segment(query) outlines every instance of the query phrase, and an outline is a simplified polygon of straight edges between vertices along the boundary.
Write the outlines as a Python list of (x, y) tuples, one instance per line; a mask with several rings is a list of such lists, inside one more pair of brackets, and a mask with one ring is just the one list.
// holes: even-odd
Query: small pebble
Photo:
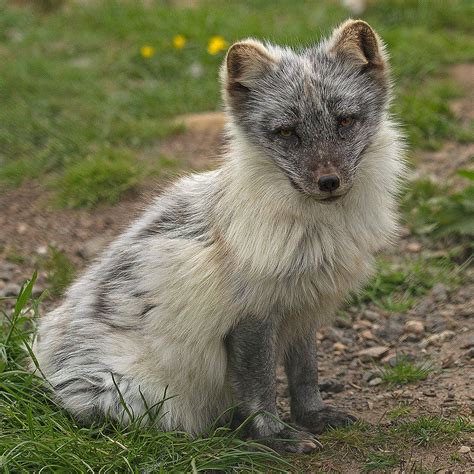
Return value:
[(379, 385), (383, 382), (382, 378), (378, 377), (374, 377), (376, 378), (371, 379), (368, 384), (370, 386), (375, 386)]
[(344, 383), (336, 381), (336, 380), (331, 379), (323, 382), (319, 384), (319, 388), (321, 392), (332, 393), (339, 393), (345, 390), (345, 386)]
[(461, 446), (458, 451), (461, 454), (466, 454), (470, 452), (471, 450), (472, 449), (468, 446)]
[(337, 342), (333, 344), (333, 349), (336, 351), (345, 351), (347, 348), (347, 346), (342, 343), (338, 342)]
[(27, 225), (24, 223), (19, 223), (17, 226), (16, 231), (17, 229), (18, 234), (22, 235), (26, 233), (27, 229)]
[(361, 350), (362, 351), (357, 352), (357, 356), (365, 360), (367, 359), (374, 358), (379, 359), (389, 351), (389, 347), (385, 346), (375, 346), (370, 348)]
[(406, 333), (418, 335), (422, 334), (425, 330), (423, 322), (418, 320), (410, 320), (406, 322), (404, 326), (404, 330)]
[(36, 253), (39, 255), (46, 255), (48, 252), (48, 247), (44, 245), (42, 245), (38, 247), (37, 246)]
[(374, 311), (370, 310), (365, 310), (363, 314), (365, 319), (369, 321), (374, 322), (380, 321), (381, 317), (382, 316), (378, 313)]
[(440, 344), (454, 337), (455, 333), (454, 331), (450, 330), (445, 330), (438, 334), (434, 334), (423, 339), (420, 343), (420, 347), (425, 348), (433, 344), (433, 345)]
[(421, 251), (422, 247), (420, 243), (416, 242), (411, 242), (407, 244), (406, 249), (408, 252), (413, 253), (417, 253)]
[(336, 317), (335, 322), (336, 323), (334, 323), (336, 327), (344, 329), (348, 329), (352, 328), (352, 323), (349, 319), (341, 317)]
[(432, 288), (431, 293), (432, 297), (438, 302), (442, 302), (447, 300), (448, 298), (448, 294), (446, 286), (441, 283), (438, 283)]
[(368, 329), (361, 332), (360, 335), (363, 339), (369, 340), (373, 340), (375, 339), (373, 333), (369, 330)]

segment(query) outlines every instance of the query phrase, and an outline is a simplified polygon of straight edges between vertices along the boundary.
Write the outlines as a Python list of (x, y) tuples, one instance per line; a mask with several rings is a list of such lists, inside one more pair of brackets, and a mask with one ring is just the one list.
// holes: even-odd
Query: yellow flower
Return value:
[(147, 45), (145, 45), (140, 48), (140, 54), (143, 58), (147, 59), (153, 57), (155, 54), (155, 48), (151, 46)]
[(181, 49), (185, 46), (186, 42), (186, 38), (182, 35), (178, 34), (173, 37), (172, 44), (173, 42), (173, 47), (177, 49)]
[(208, 43), (207, 50), (209, 54), (214, 55), (215, 55), (224, 50), (227, 48), (227, 43), (222, 36), (214, 36), (212, 37), (211, 37)]

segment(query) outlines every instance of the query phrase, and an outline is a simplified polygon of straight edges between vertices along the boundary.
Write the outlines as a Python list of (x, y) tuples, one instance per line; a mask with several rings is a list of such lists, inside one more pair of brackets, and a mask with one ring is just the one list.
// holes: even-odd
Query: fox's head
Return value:
[(384, 118), (389, 100), (389, 74), (387, 60), (381, 40), (368, 24), (362, 21), (348, 20), (333, 32), (331, 38), (298, 53), (288, 49), (264, 44), (251, 39), (236, 43), (229, 49), (221, 71), (225, 102), (234, 124), (247, 140), (285, 173), (292, 185), (302, 193), (327, 202), (337, 199), (350, 190), (360, 162)]

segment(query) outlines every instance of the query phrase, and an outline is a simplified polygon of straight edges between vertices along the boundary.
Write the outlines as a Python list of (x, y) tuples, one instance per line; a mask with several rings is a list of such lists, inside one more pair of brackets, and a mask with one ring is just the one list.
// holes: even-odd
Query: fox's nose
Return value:
[(340, 180), (338, 176), (334, 175), (324, 175), (319, 178), (318, 182), (319, 190), (327, 192), (331, 192), (337, 189), (340, 185)]

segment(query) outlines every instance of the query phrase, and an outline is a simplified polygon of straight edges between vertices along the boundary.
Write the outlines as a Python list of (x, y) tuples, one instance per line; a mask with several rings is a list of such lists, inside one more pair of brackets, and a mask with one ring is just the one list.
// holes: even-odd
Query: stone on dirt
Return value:
[(357, 351), (357, 356), (364, 360), (369, 360), (373, 358), (375, 359), (379, 359), (389, 351), (389, 347), (385, 346), (375, 346), (367, 349), (364, 349), (358, 352)]
[(423, 333), (424, 333), (425, 329), (423, 322), (419, 320), (410, 320), (405, 323), (404, 328), (404, 332), (411, 334), (419, 335)]

